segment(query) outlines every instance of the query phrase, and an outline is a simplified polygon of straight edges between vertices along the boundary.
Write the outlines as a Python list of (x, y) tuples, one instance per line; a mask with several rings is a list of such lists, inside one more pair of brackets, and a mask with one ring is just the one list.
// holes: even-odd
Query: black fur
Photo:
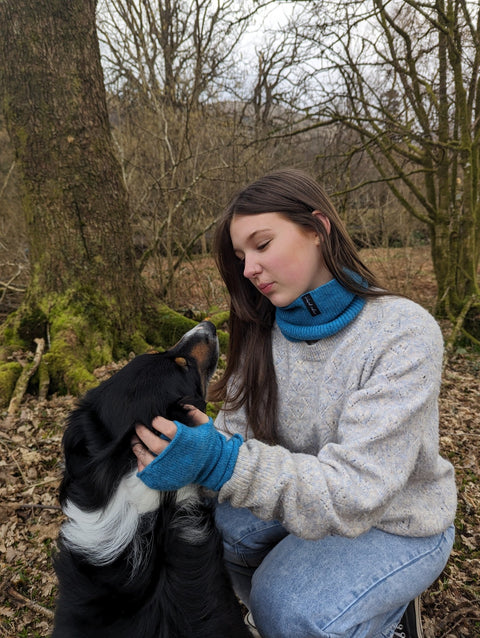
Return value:
[[(223, 564), (221, 542), (213, 521), (212, 505), (192, 486), (187, 496), (174, 492), (160, 493), (158, 508), (140, 516), (134, 540), (108, 564), (95, 564), (88, 549), (79, 550), (69, 542), (68, 533), (60, 535), (55, 567), (59, 582), (59, 595), (55, 617), (54, 638), (239, 638), (250, 635), (243, 622), (241, 611)], [(186, 421), (185, 402), (205, 409), (205, 389), (218, 359), (218, 344), (213, 324), (202, 322), (167, 353), (140, 355), (111, 378), (86, 394), (70, 416), (64, 438), (65, 469), (60, 491), (62, 508), (71, 502), (84, 512), (104, 511), (116, 494), (121, 480), (135, 471), (136, 461), (129, 444), (136, 422), (150, 424), (155, 415)]]

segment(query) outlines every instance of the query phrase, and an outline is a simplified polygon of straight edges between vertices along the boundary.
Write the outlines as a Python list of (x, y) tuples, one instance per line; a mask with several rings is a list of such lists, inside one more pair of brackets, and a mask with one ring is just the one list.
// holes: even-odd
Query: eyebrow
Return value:
[[(269, 227), (262, 227), (264, 228), (257, 229), (255, 230), (246, 237), (246, 241), (247, 243), (255, 239), (255, 236), (264, 232), (273, 231), (273, 228)], [(235, 253), (243, 251), (239, 248), (236, 248), (232, 240), (232, 246)]]

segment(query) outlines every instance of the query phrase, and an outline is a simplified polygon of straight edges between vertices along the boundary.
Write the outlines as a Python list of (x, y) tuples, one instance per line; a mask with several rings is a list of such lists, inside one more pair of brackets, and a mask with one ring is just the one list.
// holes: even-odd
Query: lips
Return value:
[(262, 294), (268, 294), (268, 292), (270, 292), (274, 284), (274, 282), (267, 282), (269, 283), (264, 283), (258, 284), (258, 288)]

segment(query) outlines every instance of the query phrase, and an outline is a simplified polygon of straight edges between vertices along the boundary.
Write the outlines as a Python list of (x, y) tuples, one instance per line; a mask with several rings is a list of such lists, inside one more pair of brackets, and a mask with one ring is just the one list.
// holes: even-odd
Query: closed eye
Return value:
[[(272, 240), (270, 238), (269, 240), (263, 241), (257, 245), (256, 245), (254, 249), (260, 252), (266, 249)], [(241, 263), (245, 262), (245, 256), (243, 252), (239, 251), (235, 251), (235, 256)]]

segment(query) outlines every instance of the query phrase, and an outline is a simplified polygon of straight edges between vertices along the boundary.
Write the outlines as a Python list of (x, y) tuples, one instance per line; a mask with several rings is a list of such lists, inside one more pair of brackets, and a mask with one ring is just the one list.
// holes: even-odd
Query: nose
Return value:
[(258, 275), (261, 270), (261, 268), (257, 261), (253, 255), (245, 255), (244, 262), (244, 271), (243, 273), (246, 278), (250, 279)]

